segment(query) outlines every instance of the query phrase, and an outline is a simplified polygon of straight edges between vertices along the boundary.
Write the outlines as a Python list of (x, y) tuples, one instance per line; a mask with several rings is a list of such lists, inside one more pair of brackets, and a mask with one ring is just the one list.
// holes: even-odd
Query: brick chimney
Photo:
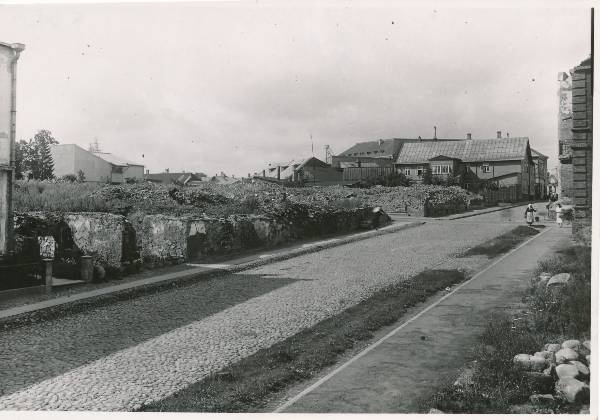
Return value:
[(501, 138), (501, 131), (497, 131), (497, 138)]
[(472, 138), (471, 133), (467, 133), (466, 138), (467, 136), (467, 140), (471, 140)]

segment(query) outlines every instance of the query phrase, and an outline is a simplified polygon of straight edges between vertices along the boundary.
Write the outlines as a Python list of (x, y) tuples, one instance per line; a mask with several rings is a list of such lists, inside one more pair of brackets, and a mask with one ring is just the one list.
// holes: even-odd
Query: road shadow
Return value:
[(212, 315), (246, 301), (301, 280), (271, 275), (256, 275), (237, 273), (204, 281), (106, 305), (94, 306), (87, 310), (44, 321), (36, 322), (0, 333), (0, 395), (5, 395), (68, 371), (119, 351), (133, 346)]

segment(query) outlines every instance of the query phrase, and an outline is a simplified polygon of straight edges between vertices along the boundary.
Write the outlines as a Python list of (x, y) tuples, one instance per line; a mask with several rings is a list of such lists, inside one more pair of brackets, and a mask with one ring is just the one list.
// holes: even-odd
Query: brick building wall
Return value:
[(591, 238), (592, 196), (593, 111), (593, 69), (590, 57), (572, 70), (573, 79), (572, 88), (573, 123), (572, 134), (573, 140), (571, 145), (573, 172), (573, 190), (575, 209), (574, 219), (572, 229), (576, 238), (585, 238), (588, 242)]

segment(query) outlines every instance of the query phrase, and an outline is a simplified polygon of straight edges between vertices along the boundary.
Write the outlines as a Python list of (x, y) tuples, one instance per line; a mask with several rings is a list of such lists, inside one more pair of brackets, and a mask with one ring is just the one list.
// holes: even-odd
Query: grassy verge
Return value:
[(503, 254), (512, 249), (526, 239), (539, 233), (537, 229), (527, 226), (519, 226), (504, 234), (490, 240), (482, 244), (472, 248), (465, 252), (462, 256), (485, 255), (489, 257), (494, 257)]
[(145, 407), (142, 411), (201, 412), (255, 412), (267, 403), (274, 394), (297, 382), (309, 379), (319, 374), (322, 369), (335, 363), (341, 354), (358, 343), (372, 338), (375, 331), (398, 320), (409, 308), (426, 299), (438, 291), (465, 280), (465, 274), (456, 270), (430, 270), (421, 273), (407, 281), (380, 291), (360, 303), (297, 334), (269, 348), (264, 349), (197, 383), (165, 399)]
[[(471, 356), (477, 361), (471, 369), (471, 378), (468, 386), (447, 385), (421, 404), (422, 411), (426, 412), (432, 407), (447, 413), (490, 414), (510, 413), (514, 406), (528, 405), (529, 396), (535, 393), (552, 393), (553, 389), (541, 389), (540, 385), (527, 380), (521, 373), (513, 369), (513, 357), (520, 353), (532, 354), (541, 350), (545, 343), (560, 343), (567, 339), (582, 339), (590, 337), (591, 307), (591, 248), (578, 246), (568, 248), (540, 262), (524, 299), (527, 304), (526, 309), (517, 314), (501, 313), (491, 317), (477, 347)], [(537, 285), (537, 278), (542, 271), (552, 275), (564, 272), (572, 273), (572, 282), (557, 300), (546, 293), (545, 288)], [(538, 413), (578, 413), (582, 404), (569, 404), (557, 399), (553, 405), (542, 407), (532, 405), (528, 408)]]

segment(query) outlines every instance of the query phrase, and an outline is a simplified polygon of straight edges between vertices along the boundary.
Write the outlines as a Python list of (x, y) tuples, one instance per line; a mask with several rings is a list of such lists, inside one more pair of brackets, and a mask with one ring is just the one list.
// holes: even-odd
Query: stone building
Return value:
[(571, 147), (572, 143), (573, 114), (572, 111), (572, 75), (561, 71), (558, 77), (559, 84), (558, 95), (559, 100), (558, 115), (558, 155), (559, 160), (558, 183), (558, 192), (561, 197), (572, 197), (573, 176), (572, 155)]
[(573, 233), (578, 237), (591, 238), (592, 204), (592, 181), (593, 143), (593, 61), (589, 57), (571, 70), (572, 78), (572, 111), (573, 115), (571, 152), (572, 156), (573, 177), (572, 188), (575, 207), (574, 219), (572, 227)]

